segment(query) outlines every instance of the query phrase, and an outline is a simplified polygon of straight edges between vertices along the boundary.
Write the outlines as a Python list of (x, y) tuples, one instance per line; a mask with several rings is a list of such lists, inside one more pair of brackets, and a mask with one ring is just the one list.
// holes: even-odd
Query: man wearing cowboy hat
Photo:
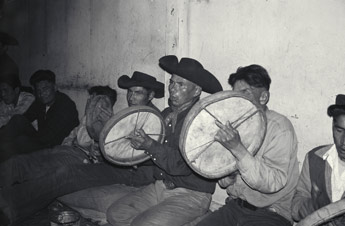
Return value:
[(18, 67), (17, 65), (7, 53), (7, 49), (9, 45), (10, 46), (18, 45), (18, 43), (16, 39), (8, 34), (0, 31), (0, 77), (6, 75), (11, 74), (18, 75), (19, 73)]
[[(303, 165), (294, 197), (292, 203), (292, 214), (295, 221), (299, 221), (322, 207), (345, 198), (345, 94), (340, 94), (336, 96), (336, 100), (334, 105), (329, 106), (327, 112), (328, 116), (333, 118), (332, 128), (333, 134), (333, 144), (330, 144), (317, 147), (307, 153)], [(345, 215), (342, 214), (324, 225), (345, 225)]]
[(166, 126), (166, 136), (163, 145), (151, 139), (141, 128), (131, 138), (131, 145), (136, 149), (143, 149), (151, 158), (156, 166), (154, 169), (154, 174), (155, 182), (133, 193), (131, 193), (114, 203), (107, 211), (107, 219), (111, 225), (147, 225), (156, 226), (182, 225), (190, 221), (206, 212), (209, 206), (211, 199), (211, 195), (215, 189), (215, 182), (201, 177), (192, 170), (183, 159), (179, 149), (179, 137), (185, 117), (194, 104), (200, 99), (201, 90), (210, 93), (214, 93), (223, 90), (218, 80), (197, 61), (190, 58), (182, 58), (179, 62), (176, 56), (164, 56), (159, 61), (161, 68), (171, 74), (169, 86), (169, 107), (165, 109), (162, 113)]
[(160, 112), (160, 110), (151, 102), (153, 98), (162, 98), (164, 95), (164, 84), (156, 80), (156, 78), (147, 74), (143, 73), (144, 72), (135, 71), (131, 78), (126, 75), (121, 76), (118, 80), (118, 86), (123, 89), (127, 89), (127, 100), (128, 106), (147, 106), (151, 107)]

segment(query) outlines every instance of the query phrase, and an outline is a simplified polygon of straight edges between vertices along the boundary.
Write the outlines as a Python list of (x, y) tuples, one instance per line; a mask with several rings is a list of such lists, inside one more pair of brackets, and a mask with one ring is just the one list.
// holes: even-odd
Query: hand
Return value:
[(218, 184), (219, 184), (221, 188), (226, 188), (231, 185), (233, 185), (236, 181), (236, 176), (238, 175), (238, 171), (235, 172), (229, 175), (218, 180)]
[(243, 145), (241, 141), (240, 136), (237, 130), (232, 127), (229, 121), (226, 122), (226, 125), (223, 125), (221, 122), (217, 121), (215, 122), (219, 129), (214, 138), (214, 139), (220, 143), (227, 149), (238, 159), (239, 159), (243, 158), (247, 151)]
[(145, 130), (140, 129), (135, 131), (128, 136), (126, 138), (131, 140), (131, 146), (136, 149), (143, 150), (147, 150), (152, 145), (153, 141), (153, 139), (147, 135), (144, 131)]

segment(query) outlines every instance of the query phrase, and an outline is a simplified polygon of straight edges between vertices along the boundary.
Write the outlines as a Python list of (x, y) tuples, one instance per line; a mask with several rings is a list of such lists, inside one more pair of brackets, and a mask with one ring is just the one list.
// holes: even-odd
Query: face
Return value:
[(177, 75), (173, 74), (170, 80), (169, 85), (169, 95), (170, 93), (169, 100), (170, 100), (172, 105), (176, 107), (178, 107), (188, 102), (189, 102), (196, 97), (200, 95), (201, 91), (200, 87), (198, 88), (197, 89), (198, 86), (191, 82)]
[(3, 101), (7, 104), (16, 104), (17, 100), (18, 100), (19, 92), (19, 88), (17, 88), (13, 89), (11, 86), (6, 83), (0, 83), (0, 94)]
[(264, 102), (261, 99), (262, 96), (264, 91), (268, 92), (263, 88), (259, 88), (251, 86), (245, 81), (243, 80), (239, 80), (235, 82), (233, 88), (234, 91), (242, 93), (247, 96), (251, 98), (253, 101), (254, 102), (260, 105), (262, 105), (266, 104), (268, 100)]
[(153, 93), (148, 91), (146, 88), (138, 86), (134, 86), (134, 87), (129, 88), (127, 92), (127, 98), (128, 106), (140, 106), (147, 105), (153, 98)]
[(55, 100), (56, 91), (56, 87), (54, 83), (47, 81), (41, 81), (35, 84), (35, 90), (36, 96), (40, 102), (46, 105), (50, 106)]
[(345, 115), (343, 114), (344, 115), (335, 116), (333, 120), (333, 135), (334, 143), (336, 147), (338, 154), (339, 158), (343, 161), (345, 161)]

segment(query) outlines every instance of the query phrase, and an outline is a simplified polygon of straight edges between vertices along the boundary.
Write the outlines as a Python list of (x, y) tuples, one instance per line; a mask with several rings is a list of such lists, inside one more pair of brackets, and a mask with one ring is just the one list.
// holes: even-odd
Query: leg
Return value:
[(4, 162), (0, 163), (0, 186), (7, 186), (11, 185), (16, 182), (21, 183), (25, 181), (32, 180), (45, 174), (47, 169), (51, 169), (58, 168), (64, 165), (77, 164), (82, 164), (82, 162), (85, 157), (84, 153), (78, 150), (68, 146), (57, 146), (50, 149), (45, 149), (29, 154), (18, 155), (11, 158)]
[(132, 221), (131, 226), (158, 226), (163, 225), (167, 226), (178, 225), (183, 225), (206, 213), (209, 207), (211, 200), (211, 194), (204, 193), (191, 190), (183, 188), (177, 188), (170, 190), (165, 188), (164, 184), (160, 181), (156, 182), (157, 191), (161, 190), (159, 197), (158, 204), (148, 209), (140, 214)]
[(100, 221), (106, 223), (106, 211), (110, 205), (126, 195), (132, 192), (139, 190), (139, 188), (124, 185), (116, 184), (112, 185), (97, 187), (90, 188), (80, 191), (75, 192), (61, 197), (60, 196), (59, 200), (70, 207), (76, 210), (80, 213), (85, 217)]
[(112, 225), (121, 226), (127, 226), (131, 225), (132, 220), (138, 215), (149, 208), (157, 204), (157, 193), (155, 184), (151, 184), (133, 193), (127, 195), (120, 199), (109, 207), (107, 211), (107, 218), (108, 222)]

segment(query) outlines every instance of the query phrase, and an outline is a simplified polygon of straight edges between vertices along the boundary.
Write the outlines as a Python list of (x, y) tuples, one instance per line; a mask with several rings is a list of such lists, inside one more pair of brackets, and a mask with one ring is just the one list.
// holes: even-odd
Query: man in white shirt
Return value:
[[(325, 145), (317, 147), (307, 153), (305, 159), (292, 204), (292, 214), (295, 221), (299, 221), (315, 211), (329, 204), (345, 198), (345, 114), (345, 95), (339, 94), (336, 98), (336, 103), (328, 108), (327, 114), (333, 118), (333, 122), (332, 127), (334, 143), (329, 145)], [(326, 225), (345, 225), (345, 216), (343, 215), (335, 218)]]

